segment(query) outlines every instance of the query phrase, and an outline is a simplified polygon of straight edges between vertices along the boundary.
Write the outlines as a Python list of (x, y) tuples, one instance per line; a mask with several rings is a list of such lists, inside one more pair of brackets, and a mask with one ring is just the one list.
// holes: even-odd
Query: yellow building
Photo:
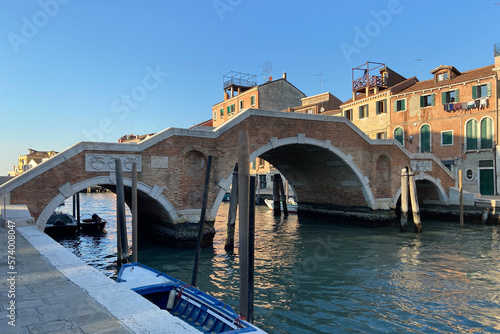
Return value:
[(32, 149), (28, 149), (29, 153), (25, 155), (21, 155), (18, 159), (18, 165), (13, 167), (13, 172), (9, 173), (9, 175), (15, 176), (19, 175), (28, 170), (38, 165), (44, 161), (56, 155), (59, 152), (51, 151), (37, 151)]

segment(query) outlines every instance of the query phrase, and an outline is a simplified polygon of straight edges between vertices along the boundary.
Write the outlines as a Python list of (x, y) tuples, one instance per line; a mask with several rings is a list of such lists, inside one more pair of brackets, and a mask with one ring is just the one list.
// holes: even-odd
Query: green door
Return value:
[(480, 192), (483, 195), (494, 195), (494, 171), (491, 169), (485, 169), (483, 170), (479, 170)]

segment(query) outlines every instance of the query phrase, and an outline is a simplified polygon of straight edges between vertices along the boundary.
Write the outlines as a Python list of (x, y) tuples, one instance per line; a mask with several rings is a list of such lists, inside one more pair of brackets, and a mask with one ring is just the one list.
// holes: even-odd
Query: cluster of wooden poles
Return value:
[[(234, 241), (236, 218), (237, 211), (239, 214), (239, 252), (240, 274), (240, 314), (248, 321), (253, 323), (254, 313), (254, 308), (253, 304), (254, 296), (254, 275), (255, 221), (255, 202), (256, 176), (250, 176), (250, 158), (248, 142), (248, 135), (247, 131), (240, 131), (239, 136), (238, 161), (235, 166), (232, 175), (232, 183), (227, 228), (227, 236), (225, 246), (226, 251), (234, 251)], [(207, 162), (207, 168), (200, 221), (195, 261), (191, 285), (196, 286), (198, 266), (198, 260), (200, 256), (203, 233), (203, 227), (205, 220), (205, 213), (208, 190), (211, 160), (211, 156), (209, 156)]]
[[(127, 235), (126, 221), (125, 200), (122, 166), (120, 158), (116, 158), (115, 161), (116, 185), (117, 219), (116, 225), (117, 231), (117, 264), (129, 263), (130, 259)], [(137, 239), (137, 164), (135, 161), (132, 166), (132, 199), (131, 203), (132, 221), (132, 262), (137, 262), (138, 250)]]

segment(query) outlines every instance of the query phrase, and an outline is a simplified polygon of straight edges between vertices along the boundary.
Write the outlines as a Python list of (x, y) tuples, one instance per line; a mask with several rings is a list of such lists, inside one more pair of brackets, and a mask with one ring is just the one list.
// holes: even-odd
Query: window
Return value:
[(368, 105), (364, 105), (359, 107), (359, 119), (363, 119), (368, 117)]
[(435, 105), (435, 94), (428, 94), (430, 95), (425, 95), (420, 97), (420, 106), (421, 108)]
[(442, 74), (438, 74), (437, 79), (439, 81), (447, 80), (448, 78), (448, 73), (440, 73)]
[(472, 88), (472, 97), (473, 99), (477, 99), (491, 96), (491, 91), (492, 91), (491, 87), (491, 83), (488, 83), (486, 84), (474, 86)]
[(420, 132), (420, 153), (432, 152), (431, 151), (431, 139), (430, 126), (427, 124), (425, 124), (421, 127)]
[(252, 95), (250, 101), (251, 99), (251, 106), (254, 106), (256, 102), (256, 96), (254, 95)]
[(239, 109), (240, 111), (243, 110), (244, 102), (245, 101), (241, 100), (239, 102)]
[(255, 170), (257, 166), (257, 158), (256, 158), (252, 161), (251, 165), (251, 169)]
[(482, 120), (481, 121), (481, 149), (488, 149), (493, 148), (493, 123), (491, 118), (487, 117)]
[(446, 146), (453, 145), (453, 131), (451, 130), (447, 131), (442, 131), (441, 134), (441, 146)]
[(402, 128), (400, 127), (399, 127), (394, 130), (394, 139), (395, 139), (401, 143), (404, 147), (404, 132)]
[(459, 102), (459, 90), (457, 89), (458, 90), (454, 90), (446, 92), (442, 92), (442, 104), (444, 104), (452, 102)]
[(376, 102), (376, 113), (377, 115), (382, 114), (387, 112), (386, 104), (386, 99), (379, 101)]
[(313, 109), (307, 109), (306, 113), (307, 111), (307, 114), (313, 114)]
[(379, 139), (386, 139), (386, 133), (384, 132), (379, 132), (381, 133), (377, 133), (376, 138)]
[(352, 121), (352, 109), (347, 109), (349, 110), (345, 110), (344, 113), (344, 117), (345, 117), (350, 120)]
[(406, 99), (402, 99), (394, 101), (394, 112), (402, 111), (406, 110)]
[(473, 150), (477, 149), (478, 145), (477, 124), (477, 120), (473, 119), (470, 119), (466, 124), (466, 150)]
[(227, 107), (227, 114), (230, 115), (230, 114), (234, 113), (235, 105), (233, 104), (228, 106)]
[(224, 117), (224, 110), (222, 107), (220, 110), (220, 118), (223, 119)]
[(474, 174), (473, 170), (471, 169), (467, 169), (465, 172), (465, 176), (466, 180), (470, 181), (473, 180)]

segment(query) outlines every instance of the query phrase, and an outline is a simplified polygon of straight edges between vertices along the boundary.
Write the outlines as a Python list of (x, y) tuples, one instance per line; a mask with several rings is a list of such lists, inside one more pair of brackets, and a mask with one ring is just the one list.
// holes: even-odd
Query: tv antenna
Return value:
[(424, 80), (423, 79), (423, 63), (424, 59), (418, 58), (420, 59), (415, 59), (415, 61), (420, 61), (421, 63), (421, 77), (420, 81)]
[(324, 79), (323, 75), (320, 71), (320, 73), (314, 75), (314, 76), (318, 76), (320, 77), (321, 87), (321, 93), (325, 92), (324, 91), (323, 87), (324, 85), (325, 80)]
[(264, 78), (264, 83), (267, 80), (271, 81), (272, 75), (272, 63), (269, 61), (265, 61), (259, 66), (263, 68), (262, 73), (262, 74)]

